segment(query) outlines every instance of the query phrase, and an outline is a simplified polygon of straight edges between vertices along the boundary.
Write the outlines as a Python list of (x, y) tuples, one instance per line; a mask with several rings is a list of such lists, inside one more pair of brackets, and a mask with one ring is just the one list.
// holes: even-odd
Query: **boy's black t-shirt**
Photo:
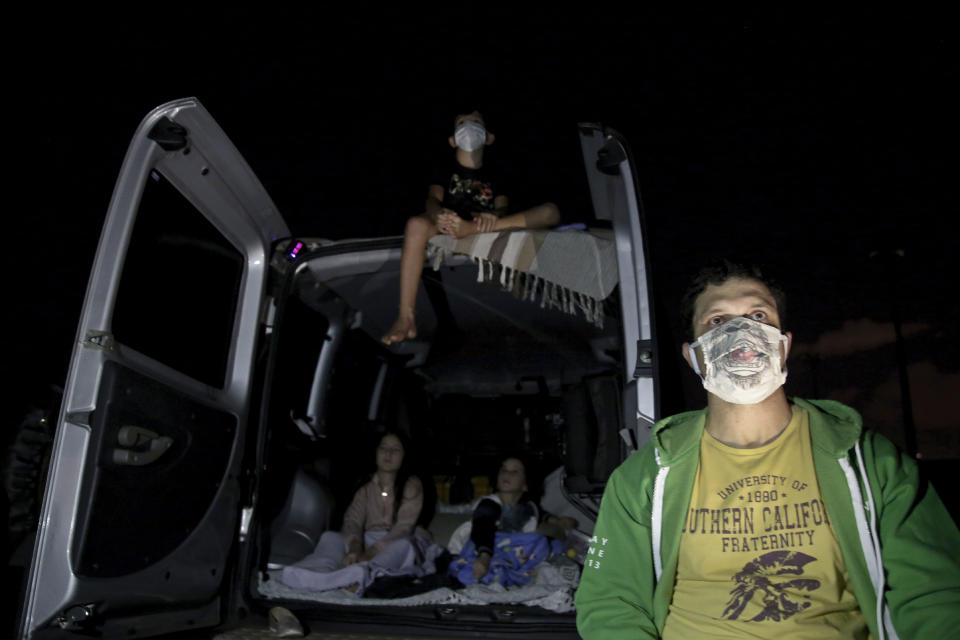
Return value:
[(443, 206), (454, 211), (463, 218), (470, 219), (475, 212), (494, 212), (494, 199), (501, 195), (506, 195), (502, 175), (485, 164), (479, 169), (466, 168), (454, 159), (434, 171), (431, 184), (441, 185), (444, 189)]

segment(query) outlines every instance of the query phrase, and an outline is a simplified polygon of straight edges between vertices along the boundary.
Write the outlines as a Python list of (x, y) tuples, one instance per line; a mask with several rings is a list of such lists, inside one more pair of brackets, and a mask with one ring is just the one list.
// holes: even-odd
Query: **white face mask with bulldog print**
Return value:
[[(788, 346), (788, 338), (775, 327), (744, 317), (737, 317), (707, 332), (689, 346), (689, 355), (695, 371), (701, 376), (704, 389), (726, 401), (735, 404), (755, 404), (764, 400), (785, 383), (787, 372), (783, 366)], [(705, 371), (700, 370), (696, 353), (697, 346), (702, 352)], [(781, 359), (780, 346), (784, 342), (784, 353)]]

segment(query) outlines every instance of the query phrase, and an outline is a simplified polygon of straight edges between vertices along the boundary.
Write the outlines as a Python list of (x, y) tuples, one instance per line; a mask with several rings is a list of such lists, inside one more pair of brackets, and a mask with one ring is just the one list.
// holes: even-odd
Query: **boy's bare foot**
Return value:
[(417, 332), (415, 322), (413, 316), (399, 315), (398, 316), (391, 328), (381, 339), (384, 344), (388, 345), (410, 339), (416, 338)]

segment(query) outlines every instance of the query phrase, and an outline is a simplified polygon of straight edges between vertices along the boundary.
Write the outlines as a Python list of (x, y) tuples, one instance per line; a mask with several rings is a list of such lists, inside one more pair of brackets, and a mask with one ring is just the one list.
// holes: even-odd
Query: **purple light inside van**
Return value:
[(291, 259), (295, 259), (303, 247), (303, 243), (298, 241), (292, 247), (289, 251), (288, 255)]

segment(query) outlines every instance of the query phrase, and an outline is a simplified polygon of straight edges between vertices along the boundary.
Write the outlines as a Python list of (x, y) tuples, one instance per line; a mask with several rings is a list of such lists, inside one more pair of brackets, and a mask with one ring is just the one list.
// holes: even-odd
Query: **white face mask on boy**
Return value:
[[(787, 374), (782, 362), (779, 345), (784, 342), (784, 360), (788, 346), (788, 338), (775, 327), (744, 317), (737, 317), (705, 333), (695, 342), (689, 346), (689, 355), (695, 371), (701, 376), (704, 388), (725, 401), (737, 404), (756, 404), (766, 399), (785, 382)], [(700, 372), (695, 347), (701, 348), (706, 371)]]
[(457, 146), (467, 152), (473, 152), (483, 147), (486, 141), (487, 133), (483, 124), (471, 121), (464, 121), (455, 129), (454, 138)]

